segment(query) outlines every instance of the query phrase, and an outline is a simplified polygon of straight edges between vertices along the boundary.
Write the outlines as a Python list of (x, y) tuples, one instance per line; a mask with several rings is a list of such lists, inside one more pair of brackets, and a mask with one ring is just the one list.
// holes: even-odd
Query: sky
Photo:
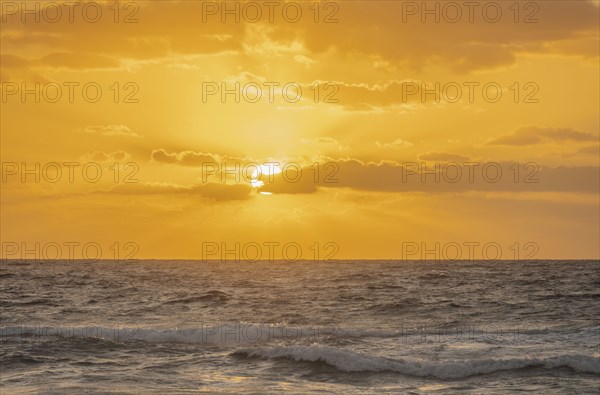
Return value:
[(29, 2), (1, 1), (1, 208), (2, 258), (72, 258), (230, 259), (248, 263), (258, 259), (596, 259), (600, 258), (599, 2), (595, 1), (480, 2), (340, 1), (211, 2), (207, 1), (125, 1)]

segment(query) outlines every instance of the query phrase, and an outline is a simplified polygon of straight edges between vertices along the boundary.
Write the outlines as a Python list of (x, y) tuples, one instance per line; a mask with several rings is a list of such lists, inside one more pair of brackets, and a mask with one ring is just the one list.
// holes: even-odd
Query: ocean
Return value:
[(4, 261), (0, 265), (1, 330), (0, 334), (1, 394), (24, 393), (233, 393), (237, 394), (290, 393), (349, 394), (418, 393), (493, 394), (532, 392), (548, 394), (600, 393), (600, 263), (596, 261), (437, 261), (224, 262), (139, 260), (122, 262), (106, 261)]

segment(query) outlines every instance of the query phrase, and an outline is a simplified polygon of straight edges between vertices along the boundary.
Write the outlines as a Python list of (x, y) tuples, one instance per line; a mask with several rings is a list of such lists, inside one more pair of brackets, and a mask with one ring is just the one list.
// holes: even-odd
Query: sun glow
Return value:
[[(252, 180), (250, 181), (252, 188), (259, 188), (265, 185), (264, 180), (272, 181), (272, 175), (278, 174), (282, 172), (281, 168), (277, 164), (269, 163), (265, 163), (267, 164), (260, 165), (253, 171), (252, 176)], [(266, 195), (270, 195), (273, 193), (267, 192), (260, 192), (261, 194)]]

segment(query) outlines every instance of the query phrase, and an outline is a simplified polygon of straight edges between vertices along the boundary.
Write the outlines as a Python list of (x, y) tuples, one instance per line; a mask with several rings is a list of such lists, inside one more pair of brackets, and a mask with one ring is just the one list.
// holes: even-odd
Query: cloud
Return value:
[[(444, 1), (426, 5), (438, 11), (424, 17), (425, 2), (386, 2), (374, 7), (364, 2), (340, 1), (339, 6), (338, 23), (326, 24), (315, 24), (301, 36), (307, 49), (313, 52), (326, 52), (332, 49), (344, 54), (356, 54), (361, 57), (374, 56), (393, 64), (404, 64), (416, 69), (421, 69), (428, 65), (444, 65), (459, 72), (467, 73), (472, 71), (505, 67), (514, 64), (518, 56), (524, 53), (552, 53), (598, 57), (598, 8), (590, 2), (580, 1), (576, 2), (544, 1), (532, 2), (534, 10), (521, 10), (519, 23), (514, 23), (514, 15), (509, 8), (512, 3), (498, 2), (494, 4), (501, 8), (502, 17), (493, 24), (484, 17), (483, 3), (476, 5), (473, 11), (474, 20), (469, 22), (469, 10), (458, 1), (462, 16), (458, 22), (447, 22)], [(296, 25), (284, 27), (291, 39), (299, 36)], [(411, 3), (417, 8), (417, 12), (410, 16), (405, 8)], [(534, 23), (524, 23), (524, 17), (533, 14)], [(427, 22), (421, 21), (425, 17)]]
[(221, 158), (217, 155), (207, 153), (203, 153), (191, 151), (186, 151), (169, 153), (163, 149), (152, 150), (151, 156), (151, 160), (160, 163), (171, 164), (175, 164), (183, 166), (201, 167), (205, 163), (221, 163)]
[(267, 176), (261, 177), (261, 181), (265, 183), (262, 187), (256, 188), (260, 192), (267, 192), (277, 194), (305, 194), (317, 192), (318, 185), (313, 178), (308, 176), (310, 170), (307, 168), (303, 168), (301, 172), (293, 171)]
[(147, 183), (140, 183), (124, 184), (118, 185), (107, 191), (97, 191), (97, 193), (107, 194), (132, 195), (178, 195), (197, 196), (208, 199), (219, 201), (244, 200), (249, 199), (251, 195), (252, 189), (249, 185), (237, 184), (213, 183), (208, 183), (185, 186), (175, 184), (157, 183), (145, 182)]
[(589, 146), (587, 147), (583, 147), (578, 150), (578, 153), (581, 154), (599, 155), (600, 153), (600, 147), (598, 146)]
[(123, 162), (128, 160), (132, 157), (130, 154), (124, 151), (119, 151), (107, 153), (103, 152), (95, 151), (93, 152), (84, 154), (82, 157), (82, 161), (105, 162), (111, 163), (118, 162)]
[(20, 68), (28, 66), (29, 61), (22, 57), (8, 54), (0, 54), (0, 61), (3, 69)]
[(410, 147), (414, 145), (412, 143), (399, 138), (389, 143), (382, 143), (378, 141), (375, 142), (376, 146), (380, 147), (381, 148), (393, 148), (406, 147)]
[[(366, 163), (355, 159), (348, 158), (328, 161), (319, 167), (318, 172), (313, 168), (304, 168), (298, 180), (295, 174), (281, 175), (272, 180), (266, 180), (264, 186), (259, 191), (278, 193), (314, 193), (320, 188), (347, 188), (366, 191), (393, 192), (460, 193), (472, 191), (493, 192), (571, 192), (600, 193), (600, 168), (592, 166), (572, 167), (541, 167), (534, 164), (522, 165), (517, 176), (512, 162), (499, 162), (477, 163), (467, 165), (463, 163), (454, 163), (448, 164), (446, 160), (435, 163), (427, 162), (372, 162)], [(319, 174), (319, 179), (315, 183), (314, 174)]]
[[(219, 16), (209, 19), (206, 23), (202, 23), (203, 11), (202, 2), (178, 1), (167, 7), (159, 2), (140, 2), (120, 12), (121, 23), (114, 23), (114, 10), (111, 2), (97, 2), (94, 8), (100, 7), (102, 16), (95, 24), (83, 20), (81, 7), (74, 7), (75, 24), (69, 21), (69, 8), (61, 3), (62, 17), (56, 22), (47, 22), (44, 7), (38, 7), (39, 11), (28, 14), (28, 21), (39, 19), (40, 23), (22, 23), (20, 11), (3, 15), (2, 32), (3, 54), (31, 53), (32, 48), (42, 55), (29, 61), (27, 67), (62, 68), (83, 70), (94, 69), (112, 69), (123, 66), (120, 60), (141, 61), (166, 59), (172, 56), (221, 53), (228, 51), (241, 51), (242, 47), (241, 37), (245, 29), (242, 23), (222, 23)], [(93, 53), (88, 52), (90, 48), (94, 48)], [(128, 23), (123, 23), (125, 19), (129, 19)]]
[[(294, 104), (293, 108), (298, 108), (298, 104), (314, 104), (315, 100), (314, 90), (317, 85), (320, 91), (318, 100), (324, 103), (342, 106), (347, 111), (379, 111), (389, 108), (400, 106), (413, 108), (415, 104), (437, 105), (468, 100), (468, 86), (463, 83), (452, 83), (452, 89), (439, 82), (435, 82), (415, 80), (391, 80), (375, 84), (359, 83), (349, 83), (342, 81), (332, 81), (315, 80), (308, 82), (294, 82), (305, 94), (300, 96), (299, 102)], [(236, 83), (243, 85), (252, 83), (259, 85), (249, 91), (251, 97), (257, 96), (284, 104), (292, 104), (289, 100), (282, 99), (288, 96), (293, 99), (295, 88), (284, 92), (285, 83), (277, 82), (271, 87), (266, 87), (269, 78), (246, 71), (225, 78), (223, 82), (229, 89), (233, 89)], [(312, 105), (306, 108), (313, 109)]]
[(342, 145), (337, 139), (330, 137), (319, 137), (315, 138), (309, 139), (304, 138), (300, 140), (303, 144), (312, 145), (318, 150), (335, 148), (333, 149), (340, 151), (349, 149), (350, 147)]
[(489, 145), (527, 146), (550, 142), (564, 142), (568, 141), (577, 142), (584, 142), (597, 141), (598, 137), (591, 134), (579, 131), (569, 128), (555, 128), (543, 127), (528, 126), (520, 128), (511, 134), (499, 137), (488, 142)]
[(333, 139), (335, 138), (327, 137), (321, 137), (317, 139), (317, 142), (327, 144), (331, 143), (332, 144), (338, 144), (337, 140)]
[[(221, 12), (204, 19), (203, 7), (209, 2), (178, 1), (167, 4), (163, 2), (138, 2), (133, 23), (113, 23), (112, 2), (98, 2), (104, 16), (98, 23), (70, 23), (67, 8), (63, 6), (63, 17), (56, 23), (43, 22), (46, 16), (42, 6), (38, 16), (42, 22), (34, 25), (21, 23), (20, 12), (4, 15), (2, 38), (4, 54), (16, 55), (30, 53), (32, 48), (47, 52), (25, 67), (50, 67), (76, 69), (114, 68), (123, 65), (122, 60), (145, 61), (192, 55), (235, 53), (245, 56), (290, 55), (290, 61), (311, 65), (318, 55), (332, 51), (361, 58), (372, 57), (381, 64), (404, 65), (417, 69), (430, 65), (442, 65), (462, 73), (513, 65), (521, 53), (551, 53), (592, 57), (598, 57), (598, 7), (589, 1), (545, 1), (531, 2), (536, 7), (520, 10), (520, 22), (515, 24), (510, 2), (497, 2), (502, 9), (502, 18), (494, 24), (486, 20), (482, 4), (476, 5), (473, 13), (475, 20), (469, 21), (469, 8), (461, 6), (462, 19), (455, 23), (446, 21), (445, 15), (453, 15), (454, 10), (445, 12), (443, 1), (429, 6), (438, 8), (439, 23), (435, 21), (436, 15), (429, 15), (426, 23), (422, 22), (422, 10), (407, 16), (406, 2), (381, 2), (376, 8), (366, 2), (339, 1), (331, 2), (335, 7), (321, 7), (320, 20), (331, 17), (336, 23), (314, 23), (314, 5), (310, 2), (297, 2), (303, 16), (298, 23), (290, 23), (283, 18), (282, 7), (276, 7), (274, 23), (267, 22), (269, 13), (265, 7), (262, 11), (263, 23), (235, 23), (233, 14), (227, 17), (227, 23), (223, 23)], [(523, 23), (523, 19), (534, 12), (535, 23)], [(123, 11), (120, 18), (126, 18), (132, 10)], [(81, 7), (74, 13), (81, 22)], [(413, 2), (420, 8), (424, 7), (422, 2)], [(496, 10), (488, 10), (491, 16)], [(36, 15), (28, 15), (31, 21)]]
[(80, 70), (107, 69), (117, 69), (121, 67), (121, 64), (115, 59), (109, 56), (86, 53), (62, 52), (55, 52), (46, 55), (31, 63), (35, 65), (45, 67), (45, 66), (57, 69), (62, 68)]
[[(374, 84), (360, 83), (348, 83), (341, 81), (333, 81), (336, 89), (332, 94), (330, 99), (335, 99), (337, 103), (349, 111), (381, 111), (392, 108), (411, 109), (427, 106), (437, 106), (471, 102), (475, 99), (470, 98), (469, 89), (481, 89), (480, 85), (471, 85), (466, 81), (430, 81), (410, 79), (411, 80), (390, 80)], [(301, 87), (309, 89), (309, 84)]]
[(103, 136), (116, 136), (137, 137), (141, 137), (134, 132), (128, 127), (124, 125), (120, 124), (111, 124), (113, 125), (99, 126), (88, 126), (80, 130), (81, 132), (95, 134), (99, 134)]
[(468, 156), (466, 156), (444, 152), (429, 152), (431, 153), (426, 153), (419, 155), (419, 159), (423, 161), (451, 162), (466, 162), (471, 158)]
[(118, 60), (109, 56), (86, 53), (66, 52), (53, 52), (37, 58), (26, 58), (9, 54), (3, 54), (0, 58), (3, 68), (14, 69), (66, 69), (71, 70), (86, 71), (102, 69), (110, 69), (115, 70), (124, 67)]
[(299, 54), (295, 54), (293, 58), (295, 62), (302, 64), (308, 67), (316, 63), (316, 61), (307, 57), (307, 56)]
[(597, 158), (600, 156), (600, 146), (596, 145), (591, 145), (593, 146), (587, 146), (581, 147), (578, 149), (572, 152), (562, 155), (562, 157), (567, 158), (569, 158), (578, 157), (583, 155), (587, 156), (588, 155)]
[[(288, 162), (279, 162), (284, 172), (259, 178), (265, 184), (256, 189), (260, 192), (295, 194), (315, 193), (321, 188), (347, 188), (367, 191), (396, 192), (460, 193), (469, 191), (508, 192), (573, 192), (598, 193), (600, 182), (600, 168), (592, 166), (572, 167), (542, 167), (536, 164), (521, 164), (518, 173), (515, 172), (514, 162), (475, 162), (468, 156), (445, 152), (430, 152), (419, 155), (419, 162), (402, 162), (392, 161), (366, 162), (349, 157), (338, 159), (324, 157), (319, 159), (320, 165), (316, 166), (312, 160), (308, 163)], [(236, 183), (258, 164), (267, 162), (192, 151), (185, 151), (169, 153), (163, 149), (152, 150), (152, 160), (159, 163), (198, 167), (207, 163), (216, 164), (218, 168), (211, 169), (210, 181), (236, 179)], [(225, 167), (232, 172), (239, 171), (241, 175), (227, 174), (225, 178), (221, 173)], [(245, 165), (251, 165), (249, 169), (244, 170)], [(325, 138), (324, 142), (330, 143), (329, 139)]]
[(13, 82), (17, 81), (26, 82), (31, 82), (46, 83), (50, 82), (49, 80), (30, 68), (31, 62), (30, 60), (23, 57), (9, 54), (0, 54), (0, 63), (2, 66), (2, 72), (0, 76), (0, 81), (7, 82)]

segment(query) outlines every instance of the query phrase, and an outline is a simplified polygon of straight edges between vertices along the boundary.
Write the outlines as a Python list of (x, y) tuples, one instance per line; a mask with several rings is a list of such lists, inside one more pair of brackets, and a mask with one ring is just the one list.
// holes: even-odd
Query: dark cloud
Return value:
[[(462, 18), (456, 23), (449, 22), (444, 16), (445, 2), (376, 1), (376, 6), (373, 2), (347, 1), (340, 3), (339, 22), (331, 24), (317, 24), (297, 34), (298, 27), (289, 26), (285, 27), (290, 37), (301, 38), (312, 51), (323, 52), (334, 48), (345, 54), (352, 53), (378, 56), (391, 62), (405, 64), (420, 69), (428, 64), (445, 65), (460, 72), (464, 72), (513, 65), (517, 55), (525, 52), (581, 54), (585, 56), (598, 56), (598, 7), (587, 1), (543, 1), (531, 2), (537, 9), (520, 10), (519, 21), (515, 24), (514, 15), (509, 7), (514, 3), (504, 2), (493, 2), (501, 6), (502, 17), (496, 22), (491, 22), (482, 16), (484, 3), (478, 3), (472, 24), (469, 20), (467, 8), (462, 7)], [(423, 24), (421, 11), (425, 7), (439, 7), (440, 22), (436, 24), (434, 16), (430, 15)], [(413, 3), (419, 8), (417, 14), (412, 16), (407, 15), (406, 8), (407, 3)], [(534, 11), (536, 23), (524, 23), (524, 18)], [(576, 45), (577, 42), (593, 40), (596, 45)]]
[(523, 127), (508, 135), (502, 136), (491, 141), (487, 144), (494, 145), (525, 146), (538, 144), (546, 142), (564, 142), (568, 141), (577, 142), (584, 142), (597, 141), (598, 137), (591, 134), (579, 131), (569, 128), (554, 128), (542, 127), (529, 126)]
[[(587, 1), (533, 1), (537, 8), (535, 23), (523, 23), (523, 19), (533, 11), (521, 9), (518, 24), (514, 20), (511, 2), (494, 2), (502, 6), (502, 18), (494, 24), (482, 17), (483, 3), (476, 6), (474, 23), (468, 21), (468, 8), (462, 7), (462, 17), (458, 23), (450, 23), (443, 16), (438, 24), (430, 15), (427, 23), (422, 23), (420, 13), (404, 18), (406, 4), (411, 2), (423, 8), (424, 2), (388, 1), (367, 2), (361, 1), (339, 1), (334, 23), (314, 23), (314, 6), (312, 2), (299, 2), (303, 16), (299, 22), (291, 23), (282, 18), (282, 6), (276, 10), (274, 23), (269, 23), (266, 8), (260, 23), (235, 23), (231, 16), (228, 23), (222, 23), (220, 14), (210, 16), (203, 22), (203, 8), (207, 2), (195, 1), (135, 2), (140, 7), (130, 23), (115, 23), (111, 2), (100, 3), (104, 17), (96, 23), (88, 23), (82, 20), (81, 6), (75, 10), (76, 23), (69, 22), (68, 9), (64, 9), (65, 16), (55, 23), (46, 22), (42, 13), (41, 23), (22, 23), (20, 13), (3, 15), (3, 53), (44, 47), (51, 53), (37, 60), (39, 65), (73, 68), (113, 68), (117, 63), (115, 59), (144, 60), (167, 58), (173, 56), (211, 54), (226, 52), (252, 53), (252, 44), (246, 42), (254, 27), (262, 26), (265, 37), (283, 46), (296, 42), (304, 44), (309, 52), (318, 53), (334, 50), (344, 55), (375, 56), (394, 64), (403, 64), (419, 69), (429, 64), (444, 65), (457, 71), (462, 72), (512, 65), (520, 53), (552, 53), (598, 57), (598, 7)], [(334, 10), (322, 6), (319, 19), (323, 19)], [(135, 10), (121, 10), (121, 20)], [(444, 2), (434, 2), (427, 6), (445, 7)], [(244, 6), (244, 2), (230, 2), (234, 5)]]
[(587, 146), (589, 147), (584, 147), (580, 148), (577, 152), (580, 154), (585, 154), (596, 155), (600, 156), (600, 146)]
[(318, 180), (315, 182), (315, 170), (311, 168), (303, 168), (301, 179), (296, 180), (296, 174), (282, 175), (271, 182), (267, 182), (258, 191), (277, 193), (313, 193), (319, 188), (349, 188), (358, 190), (388, 192), (401, 192), (458, 193), (472, 191), (507, 192), (573, 192), (598, 193), (600, 182), (600, 168), (591, 166), (575, 167), (541, 167), (535, 164), (520, 164), (517, 172), (513, 162), (495, 162), (466, 164), (461, 161), (453, 163), (445, 161), (436, 163), (426, 162), (391, 162), (367, 163), (353, 159), (344, 159), (329, 162), (320, 166)]

